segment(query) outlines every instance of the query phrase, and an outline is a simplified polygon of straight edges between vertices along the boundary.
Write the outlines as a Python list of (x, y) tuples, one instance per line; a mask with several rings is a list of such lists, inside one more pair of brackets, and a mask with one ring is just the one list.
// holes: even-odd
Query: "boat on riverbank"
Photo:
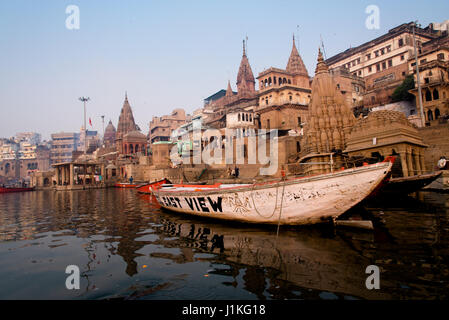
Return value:
[(249, 184), (218, 184), (211, 188), (210, 186), (174, 185), (163, 186), (153, 192), (160, 206), (171, 211), (199, 216), (226, 220), (260, 224), (300, 225), (322, 223), (336, 218), (369, 196), (383, 181), (389, 177), (394, 158), (387, 158), (385, 162), (314, 176), (298, 177), (268, 182)]
[(24, 192), (33, 191), (36, 189), (33, 187), (0, 187), (0, 194), (3, 193)]

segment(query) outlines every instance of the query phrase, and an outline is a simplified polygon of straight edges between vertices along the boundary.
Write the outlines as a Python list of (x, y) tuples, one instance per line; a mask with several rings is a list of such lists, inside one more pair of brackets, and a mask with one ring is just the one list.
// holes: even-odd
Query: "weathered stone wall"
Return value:
[(427, 169), (432, 171), (437, 169), (437, 163), (441, 156), (445, 156), (449, 160), (449, 123), (445, 123), (443, 124), (439, 124), (428, 127), (420, 128), (419, 131), (423, 139), (423, 142), (429, 146), (424, 153), (424, 159)]

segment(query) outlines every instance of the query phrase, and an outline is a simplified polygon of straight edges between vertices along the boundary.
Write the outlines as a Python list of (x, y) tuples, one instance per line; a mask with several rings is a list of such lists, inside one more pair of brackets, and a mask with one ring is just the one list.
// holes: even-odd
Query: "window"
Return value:
[(382, 68), (383, 70), (386, 69), (386, 62), (384, 62), (386, 61), (382, 62)]
[(393, 66), (392, 61), (392, 59), (391, 59), (389, 60), (388, 61), (388, 66), (391, 67)]
[(377, 64), (376, 67), (376, 71), (379, 72), (380, 70), (380, 64)]
[(379, 56), (379, 51), (375, 51), (374, 53), (376, 58), (377, 57)]
[(359, 57), (357, 60), (357, 64), (360, 64), (361, 60)]
[(270, 129), (270, 119), (267, 119), (267, 129)]
[(427, 60), (426, 59), (422, 59), (421, 61), (420, 59), (420, 64), (423, 64), (427, 62)]
[(433, 98), (434, 100), (438, 100), (439, 98), (439, 93), (437, 89), (434, 89), (433, 94)]
[(403, 55), (400, 56), (401, 61), (403, 61), (405, 58), (405, 56)]
[(299, 117), (297, 118), (298, 122), (298, 126), (301, 127), (301, 122), (302, 124), (301, 120), (301, 117)]
[(391, 52), (391, 45), (390, 45), (385, 48), (387, 48), (387, 52)]
[(362, 72), (360, 71), (358, 71), (358, 75), (361, 76)]
[(437, 55), (437, 59), (440, 60), (444, 60), (444, 53), (440, 53)]
[(368, 67), (368, 71), (369, 73), (372, 72), (372, 67), (370, 67), (372, 66)]
[(404, 44), (404, 40), (403, 39), (399, 39), (398, 43), (399, 47), (402, 47)]
[(425, 96), (425, 100), (427, 101), (431, 101), (432, 99), (432, 95), (430, 91), (428, 90), (427, 89)]
[(382, 48), (380, 51), (382, 56), (383, 55), (385, 54), (385, 50)]
[(367, 54), (366, 57), (367, 60), (370, 60), (371, 58), (371, 54)]

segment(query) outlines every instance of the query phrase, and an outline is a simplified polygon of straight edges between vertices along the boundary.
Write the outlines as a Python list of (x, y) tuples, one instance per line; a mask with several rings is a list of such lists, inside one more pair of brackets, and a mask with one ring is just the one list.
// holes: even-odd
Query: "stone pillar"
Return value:
[(401, 154), (400, 152), (401, 162), (402, 170), (404, 178), (409, 176), (408, 172), (408, 168), (406, 160), (406, 154), (407, 153), (403, 152)]
[(106, 173), (105, 166), (106, 165), (102, 164), (101, 163), (100, 172), (102, 178), (101, 182), (102, 184), (105, 182), (106, 176), (105, 178)]
[(74, 166), (72, 162), (69, 166), (69, 176), (70, 180), (69, 185), (72, 186), (74, 185)]
[(420, 167), (419, 156), (417, 152), (414, 153), (414, 158), (413, 160), (415, 165), (416, 171), (414, 174), (417, 175), (422, 174), (422, 169)]
[(55, 168), (55, 173), (56, 185), (59, 185), (59, 168), (57, 165)]
[(66, 180), (66, 173), (65, 166), (63, 165), (61, 166), (62, 174), (62, 179), (61, 183), (63, 186)]
[(406, 153), (407, 157), (407, 164), (409, 176), (413, 176), (414, 174), (413, 170), (413, 166), (412, 157), (410, 152), (408, 152)]
[(419, 154), (419, 159), (420, 163), (421, 171), (423, 174), (426, 173), (426, 169), (424, 159), (423, 151), (420, 151)]

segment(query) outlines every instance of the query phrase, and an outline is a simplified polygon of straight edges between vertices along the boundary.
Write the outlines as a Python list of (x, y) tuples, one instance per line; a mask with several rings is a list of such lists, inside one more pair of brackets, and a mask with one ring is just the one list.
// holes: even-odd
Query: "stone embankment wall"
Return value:
[(449, 123), (443, 123), (430, 126), (431, 127), (420, 128), (419, 131), (423, 139), (423, 142), (429, 146), (424, 152), (424, 158), (427, 170), (432, 171), (438, 170), (437, 163), (441, 156), (445, 156), (449, 160)]

